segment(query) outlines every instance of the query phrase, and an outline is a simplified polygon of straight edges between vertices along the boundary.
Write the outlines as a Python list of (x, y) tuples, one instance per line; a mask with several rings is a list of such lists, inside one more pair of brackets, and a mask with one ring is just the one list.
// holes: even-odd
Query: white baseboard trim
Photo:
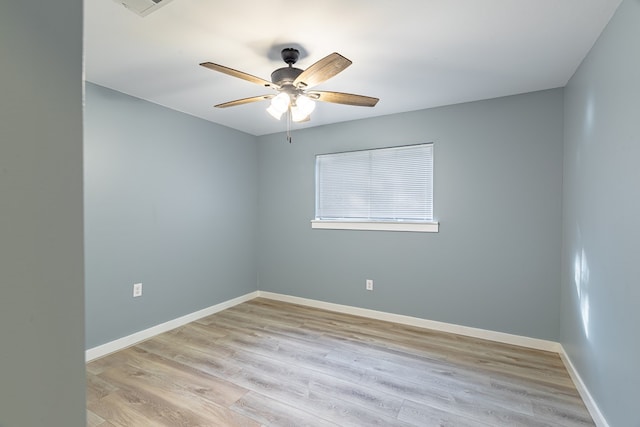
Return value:
[(85, 351), (85, 361), (89, 362), (106, 355), (131, 346), (164, 332), (177, 328), (191, 322), (216, 313), (255, 298), (258, 296), (258, 292), (255, 291), (250, 293), (206, 308), (163, 323), (107, 343), (92, 348)]
[(302, 305), (369, 318), (446, 332), (478, 338), (552, 352), (559, 353), (561, 348), (560, 344), (556, 342), (527, 337), (458, 325), (402, 315), (332, 303), (264, 291), (258, 291), (258, 297), (270, 299)]
[(587, 408), (597, 427), (609, 427), (609, 425), (582, 379), (564, 348), (563, 346), (560, 346), (559, 354), (570, 376)]

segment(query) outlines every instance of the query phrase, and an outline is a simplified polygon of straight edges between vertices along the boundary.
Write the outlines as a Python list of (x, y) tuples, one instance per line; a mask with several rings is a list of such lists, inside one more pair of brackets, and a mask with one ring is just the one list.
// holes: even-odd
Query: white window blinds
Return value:
[(403, 221), (433, 221), (433, 144), (420, 144), (416, 145), (321, 155), (316, 156), (316, 220)]

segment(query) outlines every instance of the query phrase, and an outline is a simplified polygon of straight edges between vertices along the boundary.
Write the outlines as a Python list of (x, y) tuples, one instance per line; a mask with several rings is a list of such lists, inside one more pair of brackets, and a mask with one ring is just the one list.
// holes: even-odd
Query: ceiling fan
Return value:
[(275, 118), (280, 120), (283, 114), (287, 113), (287, 118), (295, 122), (307, 121), (315, 107), (315, 101), (319, 101), (356, 106), (374, 107), (377, 103), (378, 98), (346, 93), (312, 90), (308, 90), (336, 75), (351, 65), (352, 61), (337, 53), (333, 53), (323, 58), (304, 70), (292, 66), (298, 61), (300, 51), (294, 48), (286, 48), (281, 51), (282, 60), (289, 66), (277, 69), (272, 73), (270, 81), (224, 66), (210, 62), (202, 62), (201, 66), (269, 88), (274, 89), (276, 93), (262, 95), (226, 102), (214, 106), (218, 108), (224, 108), (271, 99), (271, 103), (267, 111)]

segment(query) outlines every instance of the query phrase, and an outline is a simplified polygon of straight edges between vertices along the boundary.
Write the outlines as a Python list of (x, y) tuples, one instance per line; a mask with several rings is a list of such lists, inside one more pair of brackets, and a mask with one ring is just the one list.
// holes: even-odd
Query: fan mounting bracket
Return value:
[(298, 49), (292, 48), (284, 48), (281, 52), (281, 56), (284, 62), (290, 66), (290, 67), (298, 61), (300, 53)]

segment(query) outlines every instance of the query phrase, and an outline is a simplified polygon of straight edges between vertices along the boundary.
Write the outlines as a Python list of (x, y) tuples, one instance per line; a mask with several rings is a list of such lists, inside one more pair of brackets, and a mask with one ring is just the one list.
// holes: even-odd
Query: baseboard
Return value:
[(166, 322), (107, 343), (87, 350), (85, 352), (85, 358), (86, 362), (90, 361), (122, 349), (129, 347), (159, 334), (179, 327), (191, 322), (216, 313), (255, 298), (258, 296), (258, 292), (256, 291), (206, 308)]
[(563, 350), (559, 343), (538, 339), (435, 321), (408, 316), (361, 308), (263, 291), (256, 291), (180, 317), (138, 332), (92, 348), (85, 351), (85, 358), (87, 362), (128, 347), (157, 335), (255, 298), (260, 297), (312, 307), (365, 317), (462, 335), (531, 348), (559, 353)]
[(560, 346), (559, 354), (570, 376), (587, 408), (597, 427), (609, 427), (609, 425), (582, 379), (565, 350), (563, 346)]
[(260, 297), (333, 311), (337, 312), (413, 326), (478, 338), (535, 349), (559, 353), (561, 348), (560, 344), (556, 342), (527, 337), (458, 325), (402, 315), (332, 303), (292, 296), (262, 291), (258, 291), (258, 297)]

